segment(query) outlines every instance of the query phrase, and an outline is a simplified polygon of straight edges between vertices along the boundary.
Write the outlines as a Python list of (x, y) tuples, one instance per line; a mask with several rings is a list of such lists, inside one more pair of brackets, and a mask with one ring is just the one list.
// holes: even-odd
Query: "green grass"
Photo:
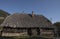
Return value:
[(36, 37), (24, 37), (26, 38), (22, 37), (23, 38), (19, 37), (21, 38), (15, 37), (0, 37), (0, 39), (46, 39), (48, 38)]
[(3, 23), (4, 19), (0, 19), (0, 24)]

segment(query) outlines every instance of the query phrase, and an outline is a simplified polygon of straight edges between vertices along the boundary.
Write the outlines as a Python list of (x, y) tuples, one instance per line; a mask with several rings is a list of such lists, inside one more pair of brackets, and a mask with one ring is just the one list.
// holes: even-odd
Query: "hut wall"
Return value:
[(36, 29), (32, 29), (32, 36), (37, 36), (37, 30)]
[(32, 28), (27, 28), (28, 35), (32, 36), (36, 36), (40, 35), (40, 28), (38, 27), (30, 27)]
[(7, 28), (3, 28), (2, 32), (2, 36), (18, 36), (23, 35), (27, 35), (27, 29), (21, 28), (11, 28), (5, 27)]
[(18, 33), (27, 32), (27, 29), (21, 28), (23, 29), (19, 28), (10, 28), (6, 27), (8, 28), (3, 28), (3, 32), (8, 33)]
[(54, 34), (53, 30), (50, 30), (40, 29), (40, 36), (48, 36), (53, 37), (54, 35)]
[[(30, 36), (38, 36), (38, 35), (42, 36), (46, 35), (44, 36), (48, 35), (46, 36), (54, 36), (54, 34), (53, 29), (50, 30), (49, 28), (49, 30), (45, 28), (16, 28), (4, 27), (3, 29), (2, 36), (20, 36), (21, 34), (24, 35), (21, 33), (27, 32), (25, 34), (31, 35), (30, 34), (32, 35)], [(40, 34), (39, 35), (39, 33), (40, 33)]]

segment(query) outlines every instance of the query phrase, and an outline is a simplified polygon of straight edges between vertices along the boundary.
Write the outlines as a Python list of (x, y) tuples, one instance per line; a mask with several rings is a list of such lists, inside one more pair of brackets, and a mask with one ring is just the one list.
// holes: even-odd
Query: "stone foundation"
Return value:
[(2, 33), (2, 36), (20, 36), (27, 35), (27, 32), (23, 32), (25, 33)]

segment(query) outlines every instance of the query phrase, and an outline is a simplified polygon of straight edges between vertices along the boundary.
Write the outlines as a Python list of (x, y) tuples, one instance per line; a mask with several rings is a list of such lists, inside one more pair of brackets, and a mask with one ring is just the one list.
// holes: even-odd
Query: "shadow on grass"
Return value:
[(48, 38), (36, 37), (31, 37), (27, 38), (18, 38), (21, 39), (48, 39)]
[(0, 39), (15, 39), (12, 37), (0, 37)]
[(24, 38), (20, 38), (8, 37), (0, 37), (0, 39), (48, 39), (46, 38), (38, 37), (34, 37)]
[[(42, 38), (38, 37), (40, 38), (34, 37), (30, 38), (23, 38), (26, 39), (45, 39), (43, 38)], [(21, 39), (21, 38), (20, 37), (20, 39)]]

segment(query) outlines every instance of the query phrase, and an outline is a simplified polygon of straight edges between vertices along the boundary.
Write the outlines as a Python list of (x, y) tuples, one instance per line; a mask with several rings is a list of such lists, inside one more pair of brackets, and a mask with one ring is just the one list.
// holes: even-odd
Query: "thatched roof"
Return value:
[(1, 25), (1, 26), (5, 26), (14, 27), (48, 27), (52, 25), (52, 24), (47, 18), (42, 15), (34, 15), (34, 16), (33, 18), (31, 14), (19, 14), (15, 13), (15, 14), (8, 16), (5, 20)]

